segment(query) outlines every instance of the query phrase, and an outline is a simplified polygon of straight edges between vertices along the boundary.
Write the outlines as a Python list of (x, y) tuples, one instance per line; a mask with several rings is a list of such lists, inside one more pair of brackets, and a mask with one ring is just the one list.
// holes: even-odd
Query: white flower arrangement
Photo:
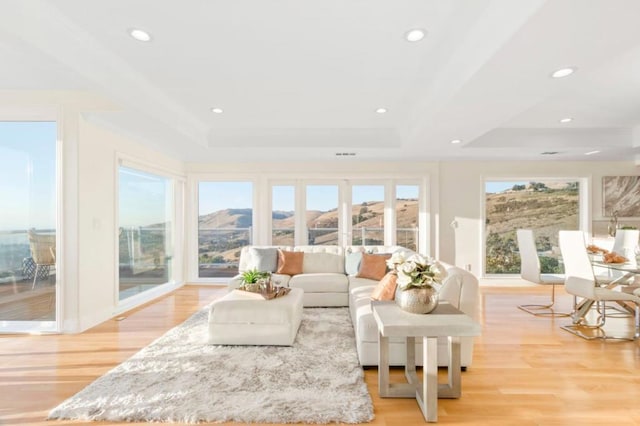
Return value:
[(446, 272), (442, 266), (433, 258), (425, 257), (419, 254), (414, 254), (405, 259), (403, 252), (395, 252), (387, 261), (388, 267), (397, 272), (397, 285), (403, 290), (407, 290), (411, 288), (420, 288), (433, 287), (437, 284), (441, 283), (442, 279), (446, 277)]

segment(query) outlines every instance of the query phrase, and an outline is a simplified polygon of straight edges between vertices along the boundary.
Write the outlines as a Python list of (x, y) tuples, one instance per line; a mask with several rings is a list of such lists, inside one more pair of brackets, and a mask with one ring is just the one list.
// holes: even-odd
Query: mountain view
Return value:
[[(252, 220), (252, 208), (244, 209), (226, 209), (199, 216), (199, 250), (200, 276), (227, 276), (226, 269), (236, 271), (241, 248), (250, 243)], [(364, 244), (371, 245), (384, 244), (383, 225), (384, 201), (371, 201), (352, 205), (353, 244)], [(306, 216), (309, 244), (320, 245), (338, 244), (338, 211), (333, 209), (326, 211), (307, 211)], [(415, 247), (416, 237), (416, 220), (418, 216), (418, 201), (414, 199), (399, 199), (396, 205), (398, 233), (398, 244)], [(274, 211), (272, 215), (273, 245), (293, 245), (294, 211)]]
[[(558, 246), (558, 231), (579, 229), (578, 219), (579, 191), (577, 182), (558, 182), (550, 183), (532, 182), (526, 185), (516, 185), (512, 188), (498, 193), (487, 193), (486, 198), (486, 273), (520, 273), (520, 261), (517, 249), (516, 229), (533, 229), (536, 237), (536, 244), (539, 252), (551, 252), (553, 248)], [(541, 257), (542, 271), (546, 273), (561, 272), (558, 260), (553, 257)]]

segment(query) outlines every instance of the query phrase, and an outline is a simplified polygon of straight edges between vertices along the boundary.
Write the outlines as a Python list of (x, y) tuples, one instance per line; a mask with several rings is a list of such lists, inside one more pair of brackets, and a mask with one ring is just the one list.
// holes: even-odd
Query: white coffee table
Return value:
[[(437, 308), (429, 314), (422, 315), (409, 313), (402, 310), (393, 302), (372, 302), (373, 314), (378, 326), (379, 334), (379, 364), (378, 368), (379, 384), (379, 393), (381, 397), (397, 397), (402, 398), (415, 397), (427, 422), (437, 422), (437, 398), (459, 398), (461, 394), (461, 366), (459, 337), (480, 335), (482, 326), (470, 317), (448, 303), (440, 302)], [(389, 341), (390, 337), (406, 338), (406, 358), (405, 375), (408, 383), (389, 383)], [(448, 384), (438, 384), (437, 337), (447, 337), (449, 345)], [(423, 337), (423, 381), (421, 387), (416, 373), (415, 356), (415, 337)]]
[(259, 294), (237, 290), (233, 290), (213, 303), (209, 313), (209, 343), (223, 345), (250, 345), (289, 346), (293, 344), (302, 319), (304, 290), (296, 288), (292, 288), (289, 294), (270, 300), (266, 300)]

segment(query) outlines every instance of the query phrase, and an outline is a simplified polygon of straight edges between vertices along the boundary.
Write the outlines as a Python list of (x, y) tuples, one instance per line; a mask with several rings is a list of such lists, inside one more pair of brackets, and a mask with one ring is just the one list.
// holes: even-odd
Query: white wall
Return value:
[[(114, 314), (117, 303), (115, 296), (118, 284), (115, 271), (117, 238), (115, 229), (117, 220), (116, 203), (118, 195), (116, 184), (116, 157), (120, 154), (160, 168), (171, 170), (177, 174), (182, 173), (183, 163), (156, 152), (130, 139), (111, 132), (80, 119), (78, 123), (78, 201), (78, 308), (77, 317), (79, 330), (83, 330), (109, 318)], [(74, 290), (66, 287), (67, 292)]]
[[(577, 162), (470, 162), (444, 162), (440, 164), (439, 192), (440, 196), (440, 256), (442, 260), (464, 267), (470, 264), (473, 273), (480, 275), (481, 271), (483, 216), (483, 203), (484, 193), (483, 180), (487, 178), (519, 178), (525, 180), (532, 178), (585, 178), (590, 186), (587, 190), (589, 223), (593, 220), (607, 220), (602, 215), (602, 176), (637, 175), (640, 171), (632, 162), (597, 162), (593, 161)], [(456, 230), (450, 224), (454, 219), (459, 224)]]

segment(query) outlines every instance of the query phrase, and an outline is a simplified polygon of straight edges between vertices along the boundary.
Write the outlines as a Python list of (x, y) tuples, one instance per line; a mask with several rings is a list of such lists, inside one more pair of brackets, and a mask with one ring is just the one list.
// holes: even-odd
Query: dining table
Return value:
[[(594, 276), (599, 277), (596, 273), (596, 268), (610, 272), (607, 281), (600, 281), (596, 278), (597, 285), (610, 289), (621, 286), (623, 292), (625, 287), (633, 290), (637, 286), (628, 285), (629, 281), (636, 276), (640, 276), (640, 265), (635, 257), (624, 262), (617, 263), (611, 262), (605, 262), (602, 255), (589, 254), (591, 262), (594, 272)], [(586, 314), (593, 304), (593, 300), (584, 299), (578, 306), (574, 314), (574, 319), (581, 318)], [(622, 301), (616, 301), (617, 305), (622, 308), (624, 313), (634, 313), (633, 307), (628, 305)]]

